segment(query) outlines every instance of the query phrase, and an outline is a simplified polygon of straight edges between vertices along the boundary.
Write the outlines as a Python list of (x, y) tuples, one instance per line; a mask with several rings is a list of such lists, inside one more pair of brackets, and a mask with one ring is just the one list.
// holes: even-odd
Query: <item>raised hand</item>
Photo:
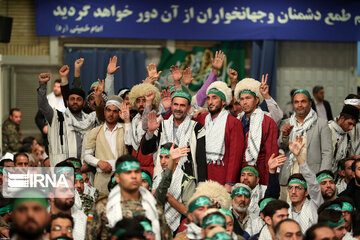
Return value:
[(291, 125), (290, 123), (288, 123), (284, 125), (281, 130), (284, 137), (285, 136), (289, 136), (294, 126), (295, 125)]
[(120, 118), (126, 123), (130, 123), (130, 112), (129, 105), (126, 104), (124, 100), (120, 105), (121, 109), (121, 111), (119, 113)]
[(264, 77), (264, 73), (262, 76), (261, 84), (259, 88), (259, 90), (262, 96), (266, 99), (270, 99), (272, 97), (269, 94), (269, 85), (267, 84), (268, 74), (265, 75), (265, 79)]
[[(190, 152), (190, 148), (187, 146), (183, 146), (176, 148), (175, 149), (175, 144), (173, 143), (171, 148), (170, 149), (170, 158), (169, 162), (170, 162), (171, 159), (172, 163), (171, 165), (178, 161), (181, 157), (185, 157), (189, 154), (186, 153)], [(171, 166), (169, 168), (169, 163), (168, 164), (169, 169), (172, 169)]]
[(193, 80), (195, 79), (193, 78), (192, 77), (192, 69), (189, 67), (187, 68), (183, 71), (183, 81), (184, 85), (189, 85), (192, 81)]
[(222, 67), (225, 57), (226, 57), (224, 53), (220, 50), (221, 51), (216, 51), (215, 56), (216, 57), (212, 59), (212, 63), (213, 71), (215, 74), (218, 74), (219, 71)]
[(155, 97), (155, 92), (153, 91), (149, 91), (145, 94), (146, 106), (152, 106), (152, 103)]
[(84, 62), (84, 58), (80, 58), (76, 60), (74, 64), (74, 77), (80, 77), (81, 70), (81, 66), (82, 67)]
[(147, 132), (150, 136), (151, 135), (155, 132), (155, 130), (159, 128), (161, 122), (161, 118), (158, 122), (157, 120), (156, 113), (155, 111), (151, 111), (148, 116), (148, 128)]
[(107, 69), (107, 74), (112, 75), (121, 67), (119, 66), (117, 66), (117, 56), (114, 56), (112, 59), (110, 56), (109, 63)]
[(268, 161), (269, 168), (269, 172), (273, 174), (275, 174), (277, 169), (277, 167), (282, 166), (285, 162), (287, 158), (283, 155), (278, 155), (276, 158), (274, 153), (273, 153)]
[(150, 63), (147, 67), (148, 76), (156, 79), (155, 81), (159, 78), (162, 72), (162, 71), (157, 72), (157, 69), (156, 64), (152, 63)]
[(104, 84), (105, 84), (104, 80), (102, 80), (98, 79), (99, 84), (97, 85), (95, 85), (95, 95), (97, 96), (101, 96), (104, 90)]
[(156, 77), (152, 77), (148, 76), (145, 80), (141, 81), (144, 83), (155, 84), (153, 83), (158, 80), (157, 79)]
[(39, 76), (39, 83), (42, 84), (47, 83), (50, 79), (50, 73), (40, 73)]
[(171, 103), (172, 101), (170, 92), (166, 90), (163, 90), (161, 93), (162, 104), (166, 112), (167, 111), (171, 108)]
[(232, 82), (237, 82), (238, 74), (239, 73), (235, 70), (231, 68), (228, 69), (228, 74), (231, 81)]
[(293, 143), (290, 139), (289, 142), (289, 150), (293, 153), (295, 157), (298, 157), (300, 153), (302, 148), (304, 147), (305, 143), (303, 143), (303, 137), (298, 135), (297, 135), (294, 142)]
[(171, 71), (174, 81), (175, 82), (180, 83), (182, 76), (183, 76), (183, 72), (180, 70), (178, 66), (173, 66), (175, 65), (171, 66), (170, 73)]
[(66, 77), (66, 79), (69, 73), (70, 69), (68, 65), (65, 65), (61, 67), (59, 71), (60, 76), (62, 77)]

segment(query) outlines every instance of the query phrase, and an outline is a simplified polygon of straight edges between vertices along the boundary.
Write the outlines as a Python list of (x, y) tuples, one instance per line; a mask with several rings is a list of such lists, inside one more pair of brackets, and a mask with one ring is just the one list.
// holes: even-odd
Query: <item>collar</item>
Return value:
[(119, 123), (118, 122), (112, 131), (111, 131), (107, 125), (108, 124), (104, 123), (104, 131), (108, 131), (113, 132), (122, 127), (123, 126)]

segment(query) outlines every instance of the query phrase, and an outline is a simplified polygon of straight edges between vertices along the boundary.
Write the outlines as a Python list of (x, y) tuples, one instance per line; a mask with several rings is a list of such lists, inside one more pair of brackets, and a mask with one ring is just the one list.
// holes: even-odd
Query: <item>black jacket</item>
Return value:
[[(325, 108), (328, 121), (333, 120), (333, 117), (330, 104), (328, 101), (324, 100), (323, 103)], [(312, 109), (316, 112), (317, 112), (315, 102), (316, 101), (312, 100)]]

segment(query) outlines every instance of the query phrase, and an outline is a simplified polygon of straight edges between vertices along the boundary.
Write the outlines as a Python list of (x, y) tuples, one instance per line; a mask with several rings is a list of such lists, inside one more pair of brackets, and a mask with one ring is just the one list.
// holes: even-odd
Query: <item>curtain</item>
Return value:
[(83, 89), (87, 93), (90, 89), (91, 84), (99, 79), (105, 79), (107, 72), (107, 67), (110, 57), (117, 56), (118, 59), (117, 66), (121, 66), (120, 67), (115, 74), (115, 95), (119, 89), (126, 87), (130, 88), (135, 85), (141, 83), (145, 79), (146, 75), (145, 60), (146, 56), (143, 51), (135, 50), (113, 49), (109, 49), (93, 48), (89, 49), (83, 48), (65, 48), (64, 63), (70, 67), (69, 80), (70, 87), (72, 83), (74, 71), (74, 64), (75, 60), (81, 57), (85, 59), (84, 64), (81, 70), (81, 77)]
[[(272, 98), (276, 100), (276, 85), (277, 69), (278, 47), (278, 41), (274, 40), (260, 40), (258, 41), (253, 41), (252, 44), (251, 63), (251, 67), (250, 76), (255, 79), (261, 80), (262, 74), (268, 73), (269, 94), (270, 94)], [(265, 110), (267, 110), (266, 104), (264, 103), (260, 106)]]

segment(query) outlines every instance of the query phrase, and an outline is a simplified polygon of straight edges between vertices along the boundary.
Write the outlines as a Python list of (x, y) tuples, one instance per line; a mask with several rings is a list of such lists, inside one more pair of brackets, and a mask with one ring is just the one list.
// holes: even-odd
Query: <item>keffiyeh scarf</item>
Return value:
[(77, 132), (79, 132), (83, 135), (90, 130), (95, 127), (97, 122), (96, 113), (94, 112), (87, 114), (82, 111), (81, 113), (82, 119), (81, 121), (78, 121), (72, 113), (71, 113), (69, 108), (66, 108), (65, 113), (65, 117), (67, 118), (67, 122), (68, 126), (72, 127), (73, 130)]
[(208, 114), (205, 119), (205, 126), (206, 134), (205, 138), (206, 142), (206, 152), (207, 164), (211, 164), (211, 163), (219, 165), (222, 164), (224, 166), (223, 159), (225, 152), (225, 131), (227, 120), (229, 114), (227, 110), (223, 109), (219, 114), (214, 123), (211, 117), (211, 114)]

